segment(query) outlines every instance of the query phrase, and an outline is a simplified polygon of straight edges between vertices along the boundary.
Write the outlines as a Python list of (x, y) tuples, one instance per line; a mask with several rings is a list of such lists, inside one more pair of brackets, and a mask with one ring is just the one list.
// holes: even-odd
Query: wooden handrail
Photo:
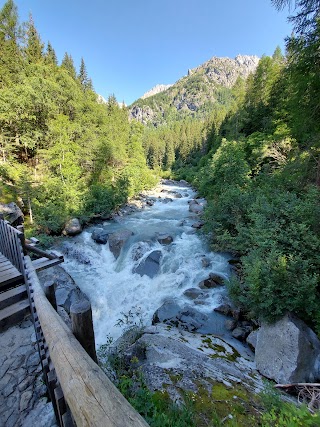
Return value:
[(22, 245), (23, 233), (18, 230), (10, 225), (7, 221), (0, 219), (0, 251), (17, 269), (21, 274), (24, 274), (24, 270), (23, 251)]
[(145, 421), (132, 407), (107, 377), (98, 365), (91, 359), (53, 308), (47, 299), (40, 284), (30, 259), (27, 255), (25, 258), (28, 281), (31, 285), (32, 293), (42, 331), (49, 349), (50, 357), (53, 364), (66, 401), (76, 422), (77, 427), (95, 426), (100, 427), (147, 427), (148, 425)]

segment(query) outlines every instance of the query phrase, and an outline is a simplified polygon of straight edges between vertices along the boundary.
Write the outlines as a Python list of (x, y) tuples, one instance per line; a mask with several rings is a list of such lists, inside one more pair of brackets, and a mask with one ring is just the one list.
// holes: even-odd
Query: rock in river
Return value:
[(160, 262), (162, 255), (161, 251), (160, 250), (156, 250), (156, 251), (151, 252), (146, 259), (141, 262), (138, 266), (133, 269), (133, 272), (136, 273), (140, 274), (141, 276), (146, 275), (151, 278), (152, 278), (158, 273), (160, 266)]
[(109, 233), (105, 230), (102, 228), (98, 228), (94, 230), (91, 236), (92, 239), (97, 243), (102, 244), (106, 244), (108, 240), (109, 236)]
[(111, 252), (112, 252), (116, 259), (119, 257), (122, 248), (129, 238), (133, 235), (132, 231), (128, 230), (122, 230), (113, 233), (109, 235), (109, 247)]

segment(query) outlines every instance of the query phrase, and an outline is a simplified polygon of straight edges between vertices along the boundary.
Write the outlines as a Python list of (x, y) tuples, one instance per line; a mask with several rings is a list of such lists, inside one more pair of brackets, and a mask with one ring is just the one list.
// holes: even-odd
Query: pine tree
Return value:
[(31, 13), (29, 16), (29, 21), (27, 24), (26, 36), (27, 38), (25, 52), (26, 58), (29, 63), (36, 63), (41, 61), (43, 57), (43, 45), (41, 41), (40, 37), (35, 27), (33, 19)]
[(54, 49), (50, 43), (51, 42), (48, 42), (45, 57), (45, 62), (49, 64), (57, 65), (58, 63), (56, 54)]
[(85, 59), (81, 58), (81, 62), (80, 67), (78, 78), (83, 88), (83, 90), (92, 90), (92, 82), (90, 78), (88, 76), (84, 60)]
[(0, 65), (0, 87), (4, 87), (17, 80), (19, 75), (19, 72), (22, 66), (22, 59), (19, 47), (19, 43), (21, 32), (18, 22), (18, 15), (17, 8), (12, 0), (8, 0), (0, 11), (0, 56), (1, 60)]
[(76, 71), (73, 60), (72, 56), (70, 55), (66, 52), (64, 56), (62, 61), (61, 66), (62, 67), (67, 70), (71, 77), (75, 79), (76, 81)]

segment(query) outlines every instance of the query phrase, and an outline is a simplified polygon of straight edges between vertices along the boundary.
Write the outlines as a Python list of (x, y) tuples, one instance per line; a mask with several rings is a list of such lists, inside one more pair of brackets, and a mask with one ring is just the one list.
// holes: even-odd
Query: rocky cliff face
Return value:
[(201, 65), (193, 69), (188, 69), (188, 75), (183, 77), (174, 84), (169, 86), (159, 85), (148, 92), (141, 98), (132, 104), (130, 111), (130, 118), (135, 119), (145, 124), (150, 122), (156, 125), (169, 120), (183, 118), (187, 116), (203, 116), (212, 109), (213, 104), (219, 103), (226, 106), (230, 98), (230, 91), (238, 78), (246, 79), (250, 74), (256, 70), (259, 60), (258, 56), (237, 55), (234, 59), (213, 57), (208, 61)]
[(145, 99), (151, 96), (155, 95), (164, 91), (168, 89), (172, 86), (174, 85), (170, 84), (166, 85), (162, 84), (158, 84), (148, 91), (142, 96), (141, 95), (141, 99)]

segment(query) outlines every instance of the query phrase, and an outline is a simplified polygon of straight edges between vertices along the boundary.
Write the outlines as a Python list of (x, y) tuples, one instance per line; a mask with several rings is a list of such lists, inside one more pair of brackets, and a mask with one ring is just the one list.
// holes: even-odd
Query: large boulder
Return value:
[(109, 236), (109, 234), (107, 231), (102, 228), (97, 228), (92, 232), (91, 237), (96, 243), (102, 244), (106, 244), (108, 240)]
[(77, 218), (73, 218), (66, 222), (63, 232), (64, 235), (73, 236), (74, 236), (81, 233), (82, 231), (82, 227), (79, 219)]
[(315, 333), (301, 320), (291, 314), (287, 314), (282, 319), (271, 325), (263, 323), (258, 331), (255, 352), (255, 360), (257, 368), (261, 374), (280, 383), (311, 382), (315, 382), (320, 380), (320, 342)]
[(129, 230), (122, 230), (113, 233), (109, 235), (109, 247), (111, 252), (112, 252), (116, 259), (119, 257), (122, 248), (127, 241), (133, 234), (133, 232)]
[(23, 224), (24, 218), (24, 216), (21, 210), (14, 202), (7, 203), (9, 204), (0, 203), (0, 217), (1, 217), (6, 220), (13, 226), (15, 226)]
[(133, 272), (136, 273), (140, 274), (140, 276), (146, 275), (151, 278), (153, 278), (158, 272), (160, 268), (160, 262), (162, 255), (161, 251), (159, 250), (155, 250), (149, 254), (147, 258), (142, 261), (138, 266), (134, 268)]

